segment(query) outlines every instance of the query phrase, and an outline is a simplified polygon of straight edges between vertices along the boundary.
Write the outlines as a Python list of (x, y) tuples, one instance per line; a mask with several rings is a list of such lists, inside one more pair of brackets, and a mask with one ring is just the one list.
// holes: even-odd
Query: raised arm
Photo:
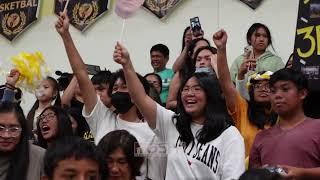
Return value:
[(70, 104), (73, 97), (75, 93), (75, 89), (77, 85), (77, 80), (75, 76), (74, 75), (68, 86), (64, 91), (62, 96), (61, 99), (61, 103), (63, 106), (67, 106), (70, 107)]
[(230, 110), (235, 109), (237, 96), (237, 91), (231, 79), (231, 78), (228, 66), (226, 52), (227, 34), (224, 30), (220, 30), (213, 35), (213, 40), (217, 48), (217, 65), (219, 76), (219, 81), (220, 85), (225, 97), (227, 105)]
[(181, 53), (177, 58), (172, 67), (172, 68), (175, 73), (179, 71), (182, 67), (185, 62), (186, 58), (187, 60), (188, 54), (188, 45), (186, 45)]
[(8, 75), (7, 74), (5, 86), (6, 87), (3, 94), (1, 101), (2, 102), (6, 101), (13, 102), (15, 94), (14, 90), (17, 88), (15, 86), (19, 78), (20, 74), (18, 70), (16, 69), (12, 69)]
[(56, 24), (55, 25), (57, 31), (60, 35), (63, 41), (68, 57), (72, 70), (78, 81), (80, 90), (82, 91), (85, 108), (87, 114), (90, 114), (97, 102), (97, 96), (93, 85), (90, 79), (89, 78), (86, 67), (78, 51), (75, 46), (69, 31), (69, 20), (67, 15), (64, 11), (60, 16)]
[(176, 72), (170, 84), (168, 96), (166, 106), (167, 109), (175, 110), (177, 105), (177, 99), (178, 93), (180, 86), (181, 82), (180, 81), (179, 72)]
[(130, 59), (129, 54), (125, 47), (124, 47), (119, 43), (117, 43), (117, 44), (114, 51), (113, 57), (115, 62), (122, 65), (126, 81), (127, 86), (129, 90), (129, 93), (133, 101), (140, 111), (151, 128), (154, 129), (156, 128), (156, 102), (149, 97), (145, 92), (144, 88), (137, 76), (133, 66)]

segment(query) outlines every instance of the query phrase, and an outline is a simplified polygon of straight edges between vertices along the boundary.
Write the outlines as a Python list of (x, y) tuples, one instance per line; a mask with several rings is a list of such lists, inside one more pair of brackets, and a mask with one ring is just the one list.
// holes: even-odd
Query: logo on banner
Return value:
[[(83, 31), (88, 27), (101, 15), (108, 10), (109, 2), (108, 0), (70, 0), (68, 7), (67, 7), (69, 19), (70, 19), (70, 23), (75, 27), (81, 31)], [(58, 14), (63, 10), (66, 3), (66, 0), (56, 0), (55, 3), (55, 13)]]
[(294, 51), (293, 68), (301, 71), (307, 77), (309, 81), (310, 89), (318, 91), (320, 90), (320, 58), (319, 60), (320, 54), (320, 2), (317, 0), (300, 0), (299, 5), (299, 9), (298, 13), (296, 35), (295, 40)]
[(1, 27), (1, 31), (0, 33), (9, 40), (11, 41), (16, 37), (33, 22), (37, 19), (37, 15), (38, 5), (39, 5), (38, 0), (22, 0), (18, 1), (6, 0), (1, 3), (0, 4), (0, 11)]
[(161, 18), (165, 17), (168, 13), (172, 11), (174, 7), (175, 7), (183, 0), (145, 0), (144, 4), (143, 6), (149, 10), (159, 18)]

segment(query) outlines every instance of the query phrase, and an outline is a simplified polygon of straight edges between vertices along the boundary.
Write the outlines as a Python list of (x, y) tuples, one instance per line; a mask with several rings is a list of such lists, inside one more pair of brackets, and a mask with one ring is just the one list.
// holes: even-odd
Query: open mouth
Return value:
[(47, 133), (50, 129), (50, 127), (46, 125), (43, 125), (41, 128), (43, 133)]

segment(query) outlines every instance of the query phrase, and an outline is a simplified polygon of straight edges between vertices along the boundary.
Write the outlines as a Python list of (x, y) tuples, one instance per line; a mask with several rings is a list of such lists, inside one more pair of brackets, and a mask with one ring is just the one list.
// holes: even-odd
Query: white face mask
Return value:
[(37, 99), (43, 96), (44, 94), (44, 87), (41, 86), (35, 90), (35, 95)]
[(199, 67), (201, 68), (196, 68), (195, 73), (202, 73), (200, 72), (208, 73), (210, 75), (216, 74), (215, 73), (212, 68), (204, 67)]

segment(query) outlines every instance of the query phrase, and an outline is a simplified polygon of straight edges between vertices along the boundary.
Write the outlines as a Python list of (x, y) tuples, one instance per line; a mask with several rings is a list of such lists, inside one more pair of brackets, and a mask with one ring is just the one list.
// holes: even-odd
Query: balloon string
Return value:
[(219, 31), (220, 28), (220, 0), (217, 0), (217, 25)]
[(67, 10), (68, 5), (70, 0), (67, 0), (66, 4), (64, 8), (63, 12), (64, 14)]
[(125, 21), (127, 20), (123, 19), (122, 28), (120, 36), (120, 41), (119, 39), (120, 43), (122, 43), (123, 36), (125, 27)]

